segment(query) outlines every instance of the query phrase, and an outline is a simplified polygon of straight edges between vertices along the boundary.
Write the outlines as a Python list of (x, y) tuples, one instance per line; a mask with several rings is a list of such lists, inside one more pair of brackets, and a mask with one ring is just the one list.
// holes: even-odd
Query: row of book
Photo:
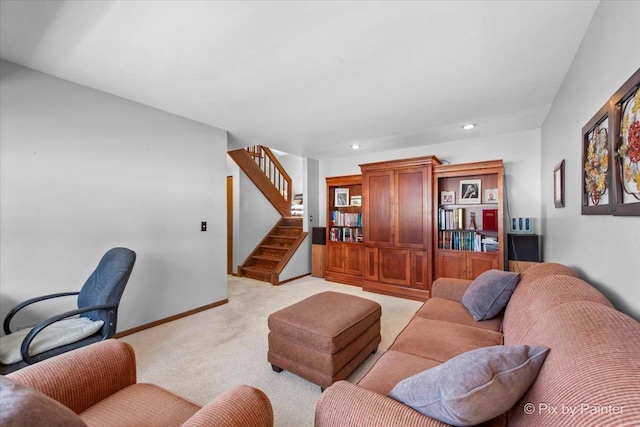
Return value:
[(441, 230), (438, 234), (438, 248), (442, 249), (459, 250), (483, 252), (497, 252), (499, 248), (499, 244), (496, 238), (484, 236), (483, 235), (472, 230)]
[(464, 209), (462, 208), (448, 209), (440, 208), (438, 218), (438, 229), (464, 229)]
[(362, 213), (351, 213), (334, 210), (330, 212), (330, 224), (333, 226), (362, 227)]
[(347, 242), (362, 243), (363, 239), (362, 228), (360, 227), (331, 227), (329, 230), (329, 240), (336, 242)]

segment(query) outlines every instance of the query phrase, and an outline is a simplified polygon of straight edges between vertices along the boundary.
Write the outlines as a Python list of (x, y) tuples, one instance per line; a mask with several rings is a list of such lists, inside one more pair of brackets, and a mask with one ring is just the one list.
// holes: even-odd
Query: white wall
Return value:
[(237, 267), (242, 264), (245, 260), (262, 240), (281, 218), (280, 214), (263, 194), (243, 171), (239, 169), (238, 210), (238, 222), (239, 232), (237, 236), (234, 233), (234, 272), (237, 272)]
[[(542, 209), (545, 220), (544, 228), (545, 240), (544, 249), (548, 260), (567, 264), (578, 270), (584, 278), (604, 292), (618, 308), (640, 320), (640, 271), (638, 264), (640, 249), (640, 218), (586, 215), (581, 215), (581, 170), (581, 129), (632, 74), (640, 65), (640, 50), (637, 45), (640, 32), (640, 2), (620, 1), (607, 1), (600, 4), (542, 128)], [(561, 159), (565, 159), (565, 208), (555, 208), (553, 202), (553, 168)]]
[(298, 156), (289, 154), (279, 155), (276, 154), (276, 157), (292, 180), (292, 197), (298, 194), (304, 193), (303, 184), (303, 158)]
[[(125, 330), (227, 298), (225, 212), (225, 189), (227, 137), (224, 131), (2, 61), (0, 65), (0, 80), (2, 120), (0, 128), (1, 173), (0, 224), (0, 254), (1, 316), (15, 303), (34, 296), (62, 291), (79, 290), (106, 250), (115, 246), (126, 246), (137, 252), (137, 261), (122, 300), (118, 330)], [(200, 232), (200, 221), (208, 221), (209, 232)]]
[[(541, 214), (540, 207), (540, 129), (531, 130), (488, 137), (455, 141), (399, 150), (392, 150), (376, 153), (367, 153), (363, 150), (359, 156), (344, 157), (340, 159), (320, 161), (321, 190), (320, 194), (325, 194), (325, 177), (355, 174), (361, 173), (359, 164), (429, 155), (436, 155), (442, 162), (457, 163), (502, 159), (505, 167), (505, 183), (511, 216), (534, 217), (534, 223), (540, 223)], [(326, 227), (326, 204), (323, 196), (321, 197), (320, 224)], [(534, 231), (539, 232), (539, 227)]]

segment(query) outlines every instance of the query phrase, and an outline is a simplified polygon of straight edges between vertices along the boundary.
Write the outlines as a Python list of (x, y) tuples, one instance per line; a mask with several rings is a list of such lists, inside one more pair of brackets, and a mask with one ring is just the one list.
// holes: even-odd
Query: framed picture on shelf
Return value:
[(481, 180), (477, 179), (478, 180), (460, 180), (460, 204), (481, 204)]
[(441, 191), (441, 204), (445, 205), (448, 204), (454, 204), (455, 202), (455, 191)]
[(362, 206), (362, 196), (352, 196), (351, 199), (351, 206), (358, 206), (356, 207)]
[(612, 97), (612, 102), (614, 106), (614, 117), (612, 169), (612, 215), (619, 215), (640, 216), (640, 68), (632, 76)]
[(555, 166), (553, 178), (554, 182), (554, 204), (556, 208), (560, 208), (564, 207), (564, 158), (560, 163)]
[(334, 206), (337, 207), (348, 207), (349, 205), (349, 189), (347, 188), (336, 188), (335, 191), (335, 197)]
[(612, 120), (608, 102), (596, 114), (582, 129), (582, 211), (582, 215), (610, 215), (610, 202), (611, 172), (610, 137), (612, 128), (610, 124)]
[(485, 192), (485, 198), (484, 202), (487, 203), (498, 203), (498, 190), (497, 188), (495, 189), (486, 189)]

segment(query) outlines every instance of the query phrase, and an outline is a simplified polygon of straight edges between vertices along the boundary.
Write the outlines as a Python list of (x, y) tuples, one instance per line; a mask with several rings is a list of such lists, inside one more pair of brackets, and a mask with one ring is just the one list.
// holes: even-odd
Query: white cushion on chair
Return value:
[[(40, 332), (31, 343), (29, 351), (30, 356), (36, 355), (48, 350), (76, 342), (93, 334), (102, 328), (104, 323), (102, 320), (94, 321), (84, 317), (65, 319), (54, 323)], [(8, 365), (22, 361), (22, 357), (20, 351), (22, 343), (27, 334), (31, 331), (31, 328), (27, 328), (2, 337), (0, 337), (0, 363)]]

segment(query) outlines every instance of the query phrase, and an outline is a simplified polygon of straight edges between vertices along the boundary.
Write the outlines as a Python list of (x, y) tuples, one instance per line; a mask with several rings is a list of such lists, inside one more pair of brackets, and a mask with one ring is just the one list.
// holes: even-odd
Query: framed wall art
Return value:
[(612, 116), (608, 103), (582, 128), (582, 215), (606, 215), (611, 213), (610, 206), (611, 168), (610, 155), (610, 139), (612, 128)]
[(553, 177), (554, 185), (554, 204), (556, 208), (561, 208), (565, 206), (564, 203), (564, 159), (554, 167), (554, 173)]
[(336, 188), (335, 191), (335, 195), (334, 206), (337, 207), (348, 207), (349, 205), (349, 188)]
[(485, 198), (484, 202), (487, 203), (498, 203), (498, 189), (496, 188), (494, 189), (485, 189)]
[(640, 68), (633, 75), (612, 97), (612, 103), (614, 107), (613, 159), (612, 172), (613, 176), (612, 195), (613, 215), (629, 215), (640, 216), (640, 84)]
[(481, 180), (460, 180), (460, 204), (481, 204)]
[(455, 204), (455, 191), (441, 191), (441, 203), (442, 205), (451, 204)]

